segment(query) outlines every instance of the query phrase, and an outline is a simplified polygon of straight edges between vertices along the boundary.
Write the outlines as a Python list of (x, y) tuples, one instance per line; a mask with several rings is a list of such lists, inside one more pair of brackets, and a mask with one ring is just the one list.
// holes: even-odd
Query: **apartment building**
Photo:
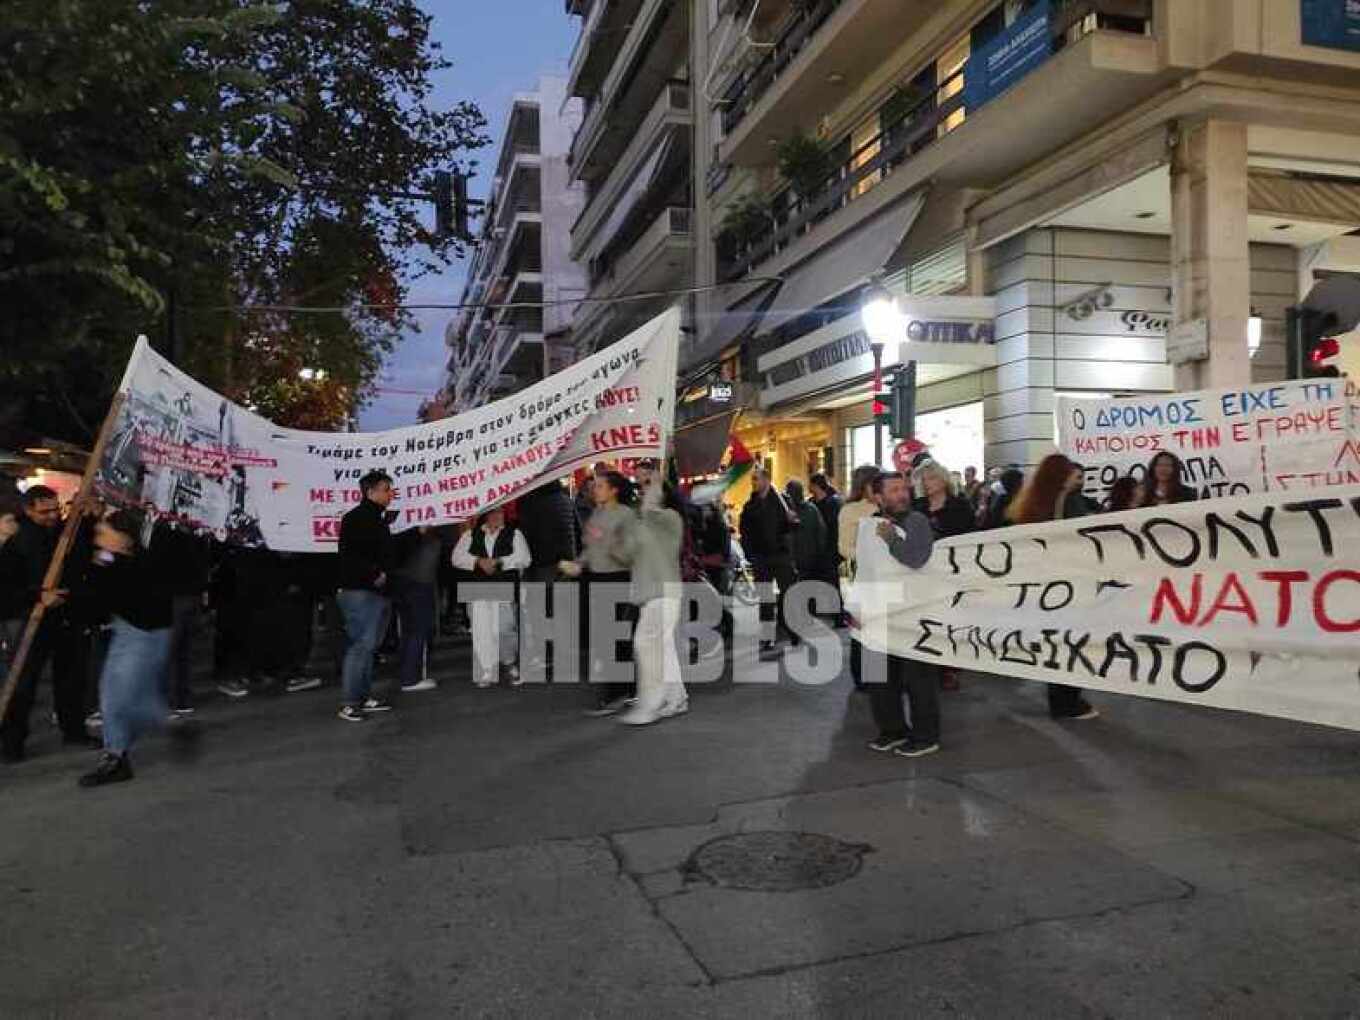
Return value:
[(880, 280), (899, 296), (907, 322), (902, 343), (881, 352), (887, 368), (906, 356), (918, 362), (919, 435), (948, 467), (1032, 464), (1052, 449), (1054, 398), (1237, 385), (1282, 377), (1284, 310), (1302, 297), (1318, 272), (1360, 272), (1360, 30), (1360, 14), (1342, 0), (693, 0), (691, 29), (694, 90), (694, 285), (719, 287), (697, 296), (682, 360), (680, 413), (694, 432), (740, 408), (737, 433), (784, 478), (825, 469), (844, 480), (852, 465), (875, 459), (869, 397), (873, 358), (860, 314), (865, 285)]
[(587, 269), (589, 300), (581, 305), (572, 324), (577, 356), (588, 354), (617, 340), (675, 301), (667, 294), (618, 302), (614, 298), (683, 289), (694, 280), (695, 243), (692, 226), (693, 96), (691, 84), (689, 4), (675, 0), (566, 0), (567, 14), (580, 18), (580, 32), (570, 58), (567, 91), (583, 104), (583, 117), (570, 147), (569, 164), (572, 179), (585, 189), (585, 203), (571, 229), (571, 256)]
[(568, 171), (570, 148), (582, 119), (582, 103), (567, 96), (565, 77), (542, 75), (535, 90), (513, 97), (460, 303), (467, 305), (446, 328), (447, 381), (440, 403), (441, 413), (456, 413), (488, 402), (537, 381), (571, 361), (571, 320), (587, 288), (586, 270), (571, 257), (571, 229), (585, 204), (585, 190)]

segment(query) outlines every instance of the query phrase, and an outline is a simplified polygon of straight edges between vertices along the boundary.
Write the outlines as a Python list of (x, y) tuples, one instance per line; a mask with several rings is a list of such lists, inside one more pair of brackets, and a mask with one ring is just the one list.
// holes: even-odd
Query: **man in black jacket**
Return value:
[[(24, 759), (29, 720), (39, 680), (49, 660), (52, 666), (54, 705), (65, 744), (87, 747), (93, 743), (84, 729), (86, 673), (88, 666), (88, 634), (85, 622), (74, 615), (62, 596), (55, 596), (44, 616), (0, 729), (0, 756), (10, 762)], [(9, 637), (16, 648), (31, 610), (42, 594), (45, 577), (63, 528), (57, 493), (46, 486), (34, 485), (23, 495), (21, 527), (9, 544), (16, 577), (23, 586), (22, 611)], [(88, 536), (67, 557), (60, 587), (63, 591), (82, 576), (90, 558)]]
[[(772, 485), (768, 469), (761, 467), (753, 473), (754, 491), (742, 510), (739, 526), (743, 550), (752, 567), (756, 582), (760, 584), (774, 583), (778, 588), (774, 606), (762, 600), (760, 610), (762, 623), (768, 623), (772, 608), (776, 618), (776, 640), (782, 635), (791, 636), (785, 617), (785, 598), (797, 579), (792, 557), (791, 533), (798, 520)], [(773, 652), (774, 640), (761, 640), (762, 653)]]
[[(577, 508), (570, 494), (560, 480), (554, 480), (525, 494), (517, 502), (517, 525), (524, 536), (532, 558), (532, 564), (525, 573), (524, 581), (544, 586), (544, 610), (550, 617), (554, 610), (552, 600), (553, 582), (558, 575), (558, 563), (576, 559), (580, 549)], [(544, 669), (544, 661), (535, 653), (524, 665), (528, 678), (538, 680)], [(521, 622), (526, 630), (532, 631), (533, 620), (527, 618)]]
[(375, 652), (386, 625), (390, 603), (387, 593), (388, 574), (392, 567), (392, 540), (386, 512), (393, 496), (391, 477), (380, 471), (371, 471), (360, 479), (362, 502), (342, 517), (339, 542), (339, 589), (337, 601), (345, 623), (347, 646), (342, 670), (343, 704), (338, 716), (344, 721), (363, 722), (367, 712), (391, 710), (391, 701), (371, 696)]

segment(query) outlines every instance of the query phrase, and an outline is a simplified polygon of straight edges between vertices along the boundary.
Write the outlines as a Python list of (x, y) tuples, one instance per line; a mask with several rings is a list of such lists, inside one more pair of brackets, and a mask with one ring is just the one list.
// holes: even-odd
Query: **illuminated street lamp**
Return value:
[(298, 371), (298, 377), (305, 381), (315, 381), (319, 382), (325, 380), (326, 374), (325, 369), (316, 369), (305, 367)]

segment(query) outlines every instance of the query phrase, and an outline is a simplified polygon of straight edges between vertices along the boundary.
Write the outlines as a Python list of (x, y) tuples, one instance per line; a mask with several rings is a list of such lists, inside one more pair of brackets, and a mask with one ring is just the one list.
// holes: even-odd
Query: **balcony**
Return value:
[(723, 140), (719, 148), (720, 162), (754, 166), (769, 160), (768, 138), (784, 136), (816, 122), (816, 113), (828, 106), (828, 80), (858, 81), (890, 58), (900, 45), (944, 7), (940, 2), (903, 4), (872, 0), (813, 0), (795, 6), (771, 48), (730, 86), (723, 100)]
[[(584, 98), (596, 95), (617, 54), (619, 38), (635, 20), (643, 0), (594, 0), (586, 11), (581, 33), (577, 38), (569, 62), (567, 94)], [(581, 14), (581, 3), (570, 14)]]
[(597, 252), (610, 246), (609, 226), (618, 222), (630, 201), (649, 182), (640, 179), (649, 173), (654, 176), (659, 168), (651, 164), (668, 142), (676, 145), (676, 151), (665, 158), (689, 161), (693, 117), (688, 83), (672, 81), (665, 86), (613, 170), (596, 189), (572, 228), (572, 258), (580, 260), (587, 251)]
[(763, 273), (779, 272), (928, 179), (969, 187), (990, 187), (1153, 94), (1175, 76), (1160, 64), (1157, 40), (1141, 33), (1100, 28), (1100, 8), (1130, 9), (1129, 1), (1087, 0), (1055, 11), (1050, 20), (1050, 42), (1057, 52), (1001, 94), (969, 109), (968, 64), (905, 109), (901, 95), (879, 113), (885, 128), (858, 149), (843, 156), (810, 194), (798, 196), (788, 187), (774, 195), (766, 207), (767, 222), (750, 224), (739, 235), (730, 230), (718, 236), (719, 279), (737, 280), (761, 265)]
[[(693, 273), (693, 241), (691, 236), (690, 209), (681, 207), (666, 207), (637, 238), (595, 277), (589, 297), (595, 299), (648, 291), (673, 289), (690, 285)], [(655, 302), (634, 301), (620, 307), (601, 301), (589, 301), (581, 305), (573, 324), (574, 331), (584, 351), (597, 348), (605, 330), (626, 322), (644, 321)], [(673, 299), (664, 298), (659, 301), (663, 306)]]
[(617, 37), (609, 48), (614, 60), (572, 143), (569, 160), (574, 178), (594, 182), (605, 177), (621, 157), (646, 114), (680, 62), (684, 59), (688, 39), (687, 4), (669, 0), (644, 0), (621, 42)]

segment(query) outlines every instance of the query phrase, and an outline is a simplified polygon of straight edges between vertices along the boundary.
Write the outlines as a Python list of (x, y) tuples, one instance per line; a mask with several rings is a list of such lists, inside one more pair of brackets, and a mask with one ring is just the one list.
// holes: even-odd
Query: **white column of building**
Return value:
[(1172, 265), (1174, 318), (1177, 323), (1208, 320), (1209, 351), (1207, 359), (1176, 366), (1176, 384), (1179, 391), (1250, 384), (1252, 375), (1251, 362), (1247, 355), (1247, 332), (1250, 309), (1251, 272), (1248, 235), (1247, 130), (1246, 124), (1212, 120), (1184, 127), (1176, 147), (1171, 170), (1172, 210)]

